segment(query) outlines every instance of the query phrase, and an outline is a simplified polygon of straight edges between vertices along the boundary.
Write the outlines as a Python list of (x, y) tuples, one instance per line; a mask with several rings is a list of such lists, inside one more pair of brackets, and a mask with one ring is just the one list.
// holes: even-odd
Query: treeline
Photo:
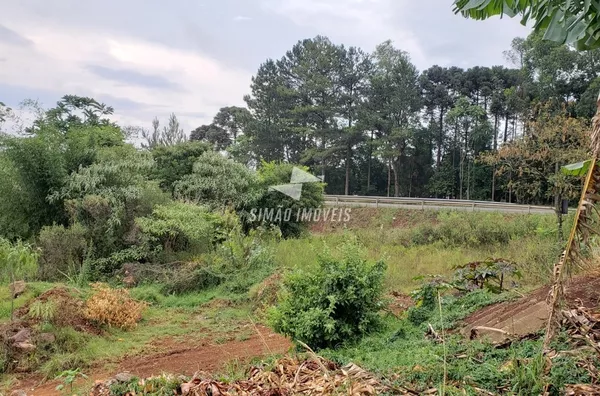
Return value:
[[(303, 208), (320, 208), (323, 200), (323, 184), (318, 182), (306, 184), (298, 201), (268, 187), (289, 183), (294, 164), (263, 162), (257, 171), (214, 151), (208, 143), (187, 140), (174, 115), (164, 128), (155, 120), (153, 130), (142, 132), (146, 141), (141, 148), (129, 142), (135, 130), (121, 127), (108, 119), (113, 109), (91, 98), (67, 95), (52, 108), (39, 111), (34, 121), (24, 127), (20, 134), (0, 134), (0, 257), (11, 257), (23, 246), (37, 258), (28, 271), (29, 279), (57, 280), (68, 279), (83, 284), (90, 280), (109, 279), (135, 271), (136, 278), (165, 283), (169, 292), (183, 292), (210, 284), (214, 286), (235, 275), (239, 281), (236, 292), (247, 291), (247, 287), (260, 280), (252, 277), (251, 269), (262, 268), (260, 276), (268, 276), (272, 263), (268, 253), (259, 242), (266, 238), (292, 237), (301, 234), (305, 226), (294, 214), (284, 221), (275, 215), (254, 220), (249, 214), (258, 208), (300, 213)], [(0, 282), (12, 277), (8, 261), (0, 265)], [(191, 261), (203, 264), (192, 268), (183, 264)], [(22, 245), (20, 241), (26, 241), (32, 248)]]
[[(535, 160), (515, 163), (508, 151), (515, 141), (530, 138), (541, 132), (540, 125), (533, 125), (540, 115), (563, 117), (543, 124), (548, 126), (574, 118), (589, 121), (595, 110), (595, 99), (600, 88), (598, 51), (582, 53), (532, 35), (526, 39), (515, 39), (510, 50), (504, 53), (516, 67), (474, 67), (467, 70), (456, 67), (432, 67), (420, 73), (405, 52), (396, 48), (389, 41), (381, 43), (371, 55), (358, 48), (334, 44), (324, 36), (300, 41), (279, 60), (269, 59), (261, 65), (252, 80), (251, 94), (244, 97), (248, 108), (230, 107), (222, 108), (210, 125), (204, 125), (191, 132), (191, 139), (208, 141), (217, 149), (227, 149), (239, 162), (258, 167), (262, 160), (305, 164), (316, 174), (324, 177), (327, 193), (461, 198), (549, 204), (556, 193), (546, 178), (546, 167), (554, 174), (555, 160), (548, 158), (548, 164)], [(523, 188), (532, 181), (527, 174), (541, 173), (534, 182), (538, 191)], [(565, 150), (561, 136), (555, 136), (553, 150)], [(560, 155), (561, 162), (579, 154)], [(524, 143), (534, 150), (535, 142)]]

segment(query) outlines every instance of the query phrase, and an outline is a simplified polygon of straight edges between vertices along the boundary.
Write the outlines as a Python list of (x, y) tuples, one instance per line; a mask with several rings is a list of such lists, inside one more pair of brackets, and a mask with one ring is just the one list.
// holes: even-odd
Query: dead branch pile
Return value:
[[(182, 383), (178, 394), (190, 396), (251, 395), (273, 396), (302, 395), (326, 395), (343, 394), (357, 396), (379, 394), (392, 391), (390, 387), (385, 385), (371, 374), (358, 366), (351, 363), (343, 367), (338, 366), (332, 362), (315, 355), (303, 361), (290, 357), (285, 357), (278, 361), (270, 371), (257, 367), (252, 368), (248, 379), (227, 383), (219, 381), (196, 374), (190, 381)], [(91, 396), (99, 396), (111, 394), (106, 382), (96, 384)], [(402, 394), (406, 392), (394, 388), (394, 394)]]
[(600, 313), (595, 313), (579, 304), (577, 308), (562, 311), (562, 326), (566, 329), (572, 340), (579, 341), (588, 345), (595, 349), (597, 353), (600, 353)]

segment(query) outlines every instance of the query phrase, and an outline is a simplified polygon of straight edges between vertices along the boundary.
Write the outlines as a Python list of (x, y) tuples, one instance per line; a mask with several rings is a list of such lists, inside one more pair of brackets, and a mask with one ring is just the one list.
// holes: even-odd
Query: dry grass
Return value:
[(93, 293), (86, 303), (85, 314), (88, 319), (113, 327), (120, 328), (125, 330), (134, 328), (141, 319), (143, 311), (148, 305), (144, 302), (136, 301), (130, 297), (128, 289), (112, 289), (107, 285), (100, 283), (92, 284)]

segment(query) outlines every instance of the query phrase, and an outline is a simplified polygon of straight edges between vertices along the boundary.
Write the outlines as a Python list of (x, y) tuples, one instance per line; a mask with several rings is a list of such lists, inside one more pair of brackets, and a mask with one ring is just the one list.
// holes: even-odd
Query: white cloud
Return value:
[(252, 18), (250, 17), (239, 15), (237, 16), (236, 16), (232, 19), (236, 22), (240, 22), (252, 20)]
[(312, 28), (329, 37), (336, 42), (360, 46), (369, 51), (373, 50), (377, 44), (389, 39), (393, 41), (395, 46), (409, 53), (413, 61), (419, 66), (425, 65), (427, 61), (417, 38), (412, 32), (399, 26), (393, 19), (398, 7), (395, 0), (262, 0), (262, 6), (266, 9), (288, 18), (297, 25)]
[[(187, 131), (209, 121), (221, 106), (243, 104), (242, 96), (248, 92), (251, 75), (245, 71), (226, 67), (214, 59), (192, 51), (180, 50), (130, 37), (117, 36), (101, 31), (68, 29), (68, 27), (17, 23), (7, 26), (33, 42), (34, 46), (26, 47), (0, 43), (0, 52), (6, 60), (0, 69), (0, 83), (32, 89), (90, 96), (107, 96), (140, 103), (142, 107), (125, 111), (116, 110), (116, 118), (122, 122), (148, 126), (155, 115), (164, 118), (171, 112), (185, 114), (178, 117)], [(89, 69), (89, 65), (99, 65), (113, 69), (129, 70), (166, 79), (183, 88), (179, 90), (167, 89), (106, 79), (95, 74)]]
[(264, 9), (286, 18), (298, 26), (307, 28), (329, 37), (335, 42), (359, 46), (368, 51), (373, 50), (376, 45), (390, 38), (396, 47), (408, 52), (418, 68), (422, 70), (434, 65), (469, 67), (479, 65), (506, 64), (501, 53), (508, 48), (513, 37), (527, 35), (530, 30), (519, 25), (517, 20), (504, 20), (494, 19), (483, 22), (468, 20), (452, 12), (452, 2), (448, 0), (262, 0), (261, 4)]

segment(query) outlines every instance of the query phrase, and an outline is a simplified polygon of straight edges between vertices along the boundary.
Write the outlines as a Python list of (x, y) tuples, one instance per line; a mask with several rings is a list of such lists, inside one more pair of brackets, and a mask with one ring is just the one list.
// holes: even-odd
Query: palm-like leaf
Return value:
[(564, 274), (570, 272), (572, 265), (585, 259), (581, 251), (581, 247), (589, 247), (590, 235), (600, 235), (600, 230), (596, 227), (594, 214), (600, 215), (596, 207), (600, 200), (600, 166), (597, 161), (600, 153), (600, 96), (597, 103), (598, 109), (596, 115), (593, 119), (593, 125), (591, 143), (591, 147), (593, 154), (590, 160), (568, 166), (563, 169), (564, 172), (574, 174), (583, 174), (582, 170), (587, 168), (587, 173), (577, 211), (566, 247), (558, 262), (554, 265), (553, 276), (553, 283), (550, 294), (551, 302), (551, 310), (547, 324), (544, 345), (546, 351), (555, 331), (561, 301), (564, 294), (564, 284), (563, 280)]
[(480, 20), (492, 17), (505, 15), (513, 17), (519, 14), (522, 18), (521, 23), (525, 25), (528, 21), (534, 21), (534, 30), (544, 32), (544, 38), (550, 40), (562, 43), (575, 44), (579, 50), (600, 48), (600, 3), (596, 0), (468, 0), (456, 0), (454, 4), (454, 13), (461, 13), (466, 17)]

